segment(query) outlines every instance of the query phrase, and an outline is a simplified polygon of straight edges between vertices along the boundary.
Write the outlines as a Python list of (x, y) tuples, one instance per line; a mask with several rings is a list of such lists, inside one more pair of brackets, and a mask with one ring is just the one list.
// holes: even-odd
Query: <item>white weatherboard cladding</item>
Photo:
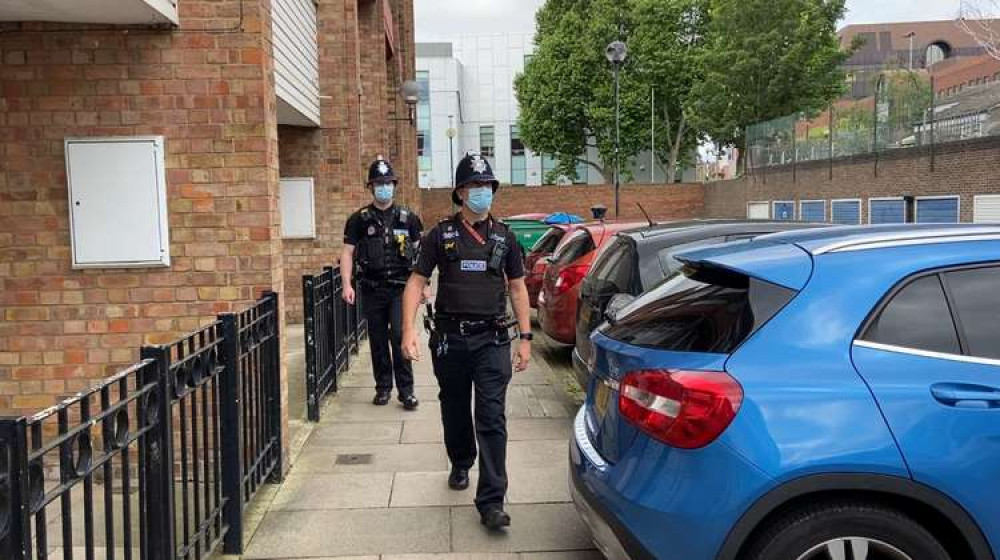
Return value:
[(314, 183), (313, 178), (281, 178), (280, 183), (280, 204), (282, 237), (293, 239), (310, 239), (316, 237), (315, 222)]
[(169, 266), (169, 230), (167, 212), (163, 137), (136, 137), (132, 138), (105, 138), (69, 139), (65, 141), (73, 268), (103, 268)]
[(979, 195), (974, 198), (974, 222), (979, 223), (1000, 223), (1000, 195)]
[(313, 0), (275, 0), (272, 4), (272, 23), (274, 39), (275, 84), (277, 97), (299, 114), (291, 118), (284, 118), (282, 124), (307, 125), (320, 125), (320, 119), (318, 55), (316, 6)]

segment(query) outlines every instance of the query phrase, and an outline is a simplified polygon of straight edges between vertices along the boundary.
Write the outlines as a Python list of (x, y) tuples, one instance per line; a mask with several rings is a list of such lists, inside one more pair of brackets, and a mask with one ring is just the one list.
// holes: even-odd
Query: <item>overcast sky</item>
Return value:
[[(534, 12), (543, 4), (545, 0), (414, 0), (416, 16), (416, 39), (421, 42), (434, 41), (447, 41), (461, 34), (482, 34), (496, 32), (534, 32)], [(905, 21), (947, 19), (956, 17), (960, 0), (847, 0), (848, 12), (844, 23), (876, 23), (892, 21)]]

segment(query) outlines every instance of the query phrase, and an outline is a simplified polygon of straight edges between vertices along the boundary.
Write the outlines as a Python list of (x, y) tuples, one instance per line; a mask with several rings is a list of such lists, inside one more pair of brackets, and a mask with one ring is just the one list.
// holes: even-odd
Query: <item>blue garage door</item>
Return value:
[(823, 222), (826, 220), (825, 209), (825, 201), (805, 201), (801, 203), (800, 212), (800, 219), (804, 221), (813, 222)]
[(901, 199), (894, 199), (892, 200), (874, 200), (870, 201), (870, 224), (898, 224), (905, 223), (905, 202)]
[(833, 201), (831, 208), (831, 221), (836, 224), (847, 225), (856, 225), (860, 224), (861, 216), (861, 201), (851, 200), (849, 201)]
[(775, 220), (795, 220), (795, 202), (775, 202), (773, 215)]
[(919, 199), (916, 202), (916, 221), (919, 223), (957, 223), (959, 220), (959, 200), (956, 196), (947, 198)]

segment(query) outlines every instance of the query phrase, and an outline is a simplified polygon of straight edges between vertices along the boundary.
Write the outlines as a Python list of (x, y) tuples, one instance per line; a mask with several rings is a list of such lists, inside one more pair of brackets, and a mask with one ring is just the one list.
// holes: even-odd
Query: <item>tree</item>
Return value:
[(704, 77), (694, 88), (691, 114), (697, 118), (697, 124), (715, 140), (725, 144), (743, 145), (743, 134), (748, 125), (795, 113), (816, 114), (844, 91), (844, 73), (839, 67), (850, 56), (851, 49), (842, 49), (835, 29), (845, 10), (845, 0), (712, 0), (707, 45), (701, 60)]
[[(610, 183), (613, 175), (615, 122), (612, 70), (604, 55), (606, 45), (629, 31), (631, 3), (610, 0), (548, 0), (537, 15), (536, 51), (524, 71), (515, 81), (515, 89), (520, 108), (519, 130), (526, 145), (534, 151), (554, 156), (559, 162), (553, 174), (575, 177), (577, 162), (586, 163)], [(634, 74), (628, 65), (621, 71), (621, 153), (623, 162), (629, 161), (643, 144), (643, 127), (645, 106), (643, 89), (636, 86)], [(600, 158), (588, 157), (593, 147)]]
[(1000, 0), (961, 0), (960, 13), (957, 25), (975, 40), (991, 57), (1000, 60), (1000, 20), (995, 19), (1000, 13)]
[[(693, 153), (703, 136), (702, 132), (692, 121), (693, 99), (692, 92), (703, 76), (701, 61), (707, 41), (709, 10), (709, 0), (638, 0), (635, 9), (635, 29), (630, 40), (637, 79), (649, 93), (655, 116), (655, 155), (667, 172), (667, 183), (673, 183), (679, 166), (687, 156)], [(647, 129), (654, 125), (647, 120)]]

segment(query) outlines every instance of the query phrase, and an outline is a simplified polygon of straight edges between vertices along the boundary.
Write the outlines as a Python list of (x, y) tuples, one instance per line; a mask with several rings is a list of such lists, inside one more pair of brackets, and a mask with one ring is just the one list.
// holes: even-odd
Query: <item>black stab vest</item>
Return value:
[(436, 301), (437, 311), (440, 315), (455, 317), (500, 317), (506, 314), (506, 282), (504, 268), (506, 254), (510, 250), (506, 241), (508, 230), (506, 224), (492, 219), (485, 245), (481, 245), (474, 240), (464, 240), (459, 231), (464, 228), (461, 222), (461, 217), (457, 216), (440, 222), (440, 249), (443, 259), (439, 264), (439, 278), (438, 295)]
[(410, 234), (409, 221), (409, 209), (396, 206), (392, 213), (392, 221), (388, 224), (383, 224), (380, 218), (380, 213), (368, 205), (359, 212), (363, 231), (358, 247), (358, 263), (362, 277), (371, 280), (381, 280), (407, 276), (412, 269), (415, 256), (415, 244)]

